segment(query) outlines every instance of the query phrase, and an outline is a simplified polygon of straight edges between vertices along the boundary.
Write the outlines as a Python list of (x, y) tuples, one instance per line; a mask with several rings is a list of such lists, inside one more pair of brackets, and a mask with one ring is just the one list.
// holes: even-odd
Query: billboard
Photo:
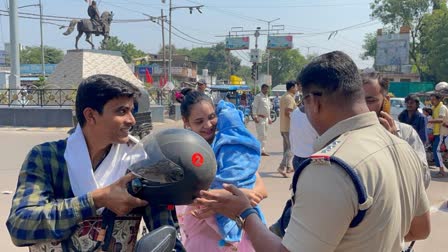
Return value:
[(409, 63), (410, 37), (410, 33), (403, 33), (399, 34), (390, 34), (377, 36), (377, 48), (375, 60), (375, 66), (399, 66), (408, 65)]
[(275, 50), (276, 49), (292, 49), (293, 47), (293, 36), (289, 35), (287, 36), (269, 36), (268, 38), (267, 49)]
[[(40, 64), (21, 64), (20, 67), (20, 74), (25, 75), (33, 75), (42, 74), (42, 65)], [(55, 71), (57, 64), (45, 64), (45, 72), (47, 75), (51, 74)]]
[(242, 50), (249, 49), (249, 37), (226, 37), (225, 44), (226, 42), (226, 49), (229, 50)]

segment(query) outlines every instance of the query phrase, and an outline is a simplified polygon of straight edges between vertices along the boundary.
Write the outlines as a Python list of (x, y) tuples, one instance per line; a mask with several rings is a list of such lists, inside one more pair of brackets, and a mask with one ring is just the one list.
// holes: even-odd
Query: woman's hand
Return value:
[(240, 188), (240, 189), (246, 196), (249, 199), (252, 206), (253, 207), (257, 206), (265, 197), (261, 194), (255, 190), (251, 189)]

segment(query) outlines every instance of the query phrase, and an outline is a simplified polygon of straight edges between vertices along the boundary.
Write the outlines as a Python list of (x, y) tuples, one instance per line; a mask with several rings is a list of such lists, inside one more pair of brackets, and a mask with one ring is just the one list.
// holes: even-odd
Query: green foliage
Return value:
[[(203, 69), (208, 69), (210, 74), (217, 77), (219, 79), (228, 79), (231, 74), (235, 74), (240, 68), (241, 60), (231, 54), (225, 50), (225, 43), (219, 43), (214, 46), (210, 47), (200, 47), (194, 48), (190, 50), (185, 48), (183, 49), (176, 49), (176, 54), (180, 54), (190, 56), (191, 60), (197, 62), (198, 66), (198, 70)], [(231, 66), (230, 72), (229, 70), (228, 58), (230, 56)]]
[(137, 49), (135, 45), (131, 43), (125, 43), (116, 37), (117, 36), (111, 36), (108, 41), (107, 44), (101, 43), (101, 49), (103, 50), (120, 51), (122, 55), (122, 56), (126, 63), (131, 63), (133, 58), (135, 58), (142, 57), (146, 55), (146, 53), (138, 49)]
[[(23, 64), (41, 64), (41, 47), (39, 46), (34, 46), (30, 47), (26, 46), (20, 53), (20, 62)], [(45, 63), (50, 64), (56, 64), (63, 60), (64, 54), (65, 53), (61, 50), (56, 48), (44, 46)]]
[(240, 66), (240, 69), (234, 74), (241, 78), (245, 81), (246, 81), (246, 84), (252, 84), (251, 75), (251, 67), (247, 66)]
[[(308, 60), (302, 55), (298, 49), (292, 49), (288, 50), (274, 50), (270, 51), (270, 73), (272, 76), (272, 87), (282, 83), (285, 83), (290, 80), (295, 80), (299, 73), (308, 62)], [(262, 68), (260, 69), (262, 73), (266, 73), (267, 68), (267, 64), (263, 64)], [(263, 63), (267, 60), (265, 55), (264, 57)]]
[(40, 88), (41, 87), (45, 86), (46, 82), (44, 77), (42, 76), (37, 77), (40, 78), (32, 84), (34, 84), (34, 85)]
[(375, 58), (376, 54), (377, 44), (376, 37), (376, 33), (374, 32), (370, 33), (365, 34), (364, 41), (364, 45), (363, 43), (362, 47), (364, 51), (360, 56), (361, 59), (366, 60), (370, 58)]
[(439, 81), (443, 80), (444, 81), (448, 80), (448, 11), (445, 6), (440, 8), (439, 10), (434, 10), (432, 14), (428, 14), (423, 20), (421, 41), (422, 47), (422, 56), (428, 64), (429, 74), (433, 76), (435, 80)]

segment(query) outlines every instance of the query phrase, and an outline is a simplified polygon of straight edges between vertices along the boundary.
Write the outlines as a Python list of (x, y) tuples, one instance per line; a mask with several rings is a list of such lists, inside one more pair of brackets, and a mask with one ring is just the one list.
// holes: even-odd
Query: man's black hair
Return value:
[(286, 90), (288, 91), (292, 88), (296, 86), (297, 82), (295, 80), (291, 80), (287, 82), (286, 83)]
[(413, 94), (409, 94), (409, 95), (405, 97), (405, 103), (407, 103), (407, 102), (412, 100), (416, 102), (417, 106), (417, 109), (420, 105), (420, 101), (417, 95)]
[(367, 73), (362, 73), (361, 76), (363, 84), (367, 84), (371, 82), (372, 81), (377, 80), (380, 86), (382, 94), (384, 95), (388, 95), (390, 82), (389, 81), (388, 79), (382, 77), (382, 75), (378, 72), (375, 71)]
[(102, 114), (104, 106), (110, 100), (121, 97), (138, 98), (141, 94), (137, 87), (136, 87), (127, 81), (117, 77), (109, 75), (100, 74), (91, 76), (84, 80), (78, 87), (76, 99), (76, 117), (81, 127), (83, 127), (86, 121), (84, 117), (83, 112), (86, 108), (90, 108)]
[(335, 93), (347, 97), (357, 97), (353, 95), (362, 94), (362, 84), (360, 75), (358, 69), (352, 59), (346, 54), (340, 51), (335, 51), (318, 56), (313, 59), (300, 73), (298, 77), (298, 82), (302, 85), (302, 89), (306, 92), (310, 91), (313, 87), (324, 93), (329, 94)]
[(438, 92), (433, 92), (435, 93), (430, 94), (430, 98), (432, 96), (439, 100), (441, 100), (443, 96)]
[(262, 88), (268, 87), (266, 88), (270, 87), (266, 84), (262, 84), (261, 87)]

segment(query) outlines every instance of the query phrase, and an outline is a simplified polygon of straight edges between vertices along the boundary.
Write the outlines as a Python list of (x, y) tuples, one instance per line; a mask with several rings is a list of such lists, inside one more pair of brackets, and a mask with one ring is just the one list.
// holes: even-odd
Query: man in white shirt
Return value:
[(291, 146), (291, 151), (294, 155), (293, 160), (293, 167), (295, 171), (299, 164), (314, 153), (313, 146), (318, 136), (317, 132), (310, 123), (304, 111), (304, 106), (300, 106), (294, 110), (291, 114), (290, 130), (289, 135)]
[(268, 125), (272, 124), (272, 120), (270, 119), (270, 115), (271, 103), (268, 95), (269, 87), (266, 83), (261, 86), (261, 92), (255, 96), (254, 101), (252, 105), (253, 106), (252, 110), (253, 118), (255, 122), (256, 126), (257, 137), (261, 144), (261, 148), (262, 156), (270, 156), (266, 153), (265, 149), (267, 138)]

